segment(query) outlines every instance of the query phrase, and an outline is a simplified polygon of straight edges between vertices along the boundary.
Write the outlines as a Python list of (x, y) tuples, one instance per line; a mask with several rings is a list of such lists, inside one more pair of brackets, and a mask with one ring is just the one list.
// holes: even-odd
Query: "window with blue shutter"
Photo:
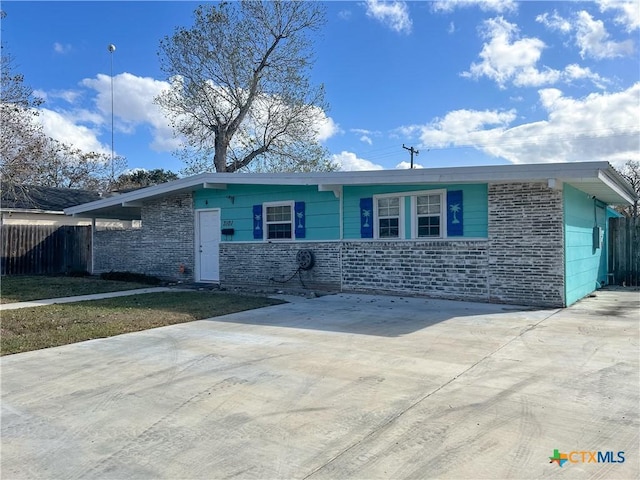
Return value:
[(305, 202), (295, 202), (294, 207), (295, 217), (294, 215), (295, 227), (295, 239), (302, 239), (306, 237), (306, 225), (305, 206)]
[(361, 232), (361, 238), (373, 238), (373, 225), (374, 221), (373, 208), (373, 198), (361, 198), (360, 201)]
[(253, 239), (263, 239), (263, 227), (262, 208), (262, 204), (258, 205), (253, 205)]

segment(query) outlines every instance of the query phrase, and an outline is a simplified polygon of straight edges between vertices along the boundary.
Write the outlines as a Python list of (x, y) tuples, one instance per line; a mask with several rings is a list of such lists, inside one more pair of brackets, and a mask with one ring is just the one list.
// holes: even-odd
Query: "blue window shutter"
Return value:
[(374, 220), (373, 215), (373, 198), (361, 198), (360, 201), (361, 238), (373, 238), (373, 224)]
[(253, 239), (264, 239), (263, 232), (262, 205), (261, 204), (259, 205), (253, 205)]
[(447, 191), (447, 236), (463, 236), (463, 220), (464, 216), (463, 207), (463, 191)]
[(296, 239), (301, 238), (305, 238), (306, 234), (306, 225), (305, 206), (305, 202), (295, 202), (294, 207), (295, 216), (294, 214), (295, 228), (295, 235)]

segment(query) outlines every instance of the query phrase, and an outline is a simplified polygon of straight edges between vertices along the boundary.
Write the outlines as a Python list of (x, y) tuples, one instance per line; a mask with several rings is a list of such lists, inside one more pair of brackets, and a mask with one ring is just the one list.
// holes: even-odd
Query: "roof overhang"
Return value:
[(247, 173), (206, 173), (106, 198), (93, 202), (65, 209), (65, 213), (69, 215), (98, 218), (115, 218), (125, 220), (140, 219), (140, 212), (143, 202), (171, 195), (206, 189), (226, 189), (228, 185), (291, 185), (316, 186), (319, 191), (332, 191), (338, 196), (344, 186), (394, 184), (454, 184), (477, 183), (545, 182), (552, 188), (560, 188), (564, 182), (608, 204), (629, 204), (634, 202), (636, 195), (632, 188), (608, 162), (582, 162), (575, 163), (534, 164), (401, 170), (307, 173), (277, 173), (269, 174)]
[(52, 210), (32, 209), (16, 208), (12, 208), (0, 207), (0, 212), (5, 213), (37, 214), (59, 215), (63, 215), (66, 213), (61, 210)]

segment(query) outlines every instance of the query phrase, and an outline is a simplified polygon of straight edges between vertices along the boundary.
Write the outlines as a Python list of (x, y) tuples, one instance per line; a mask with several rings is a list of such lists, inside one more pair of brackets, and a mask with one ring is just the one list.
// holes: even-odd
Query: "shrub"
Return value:
[(138, 273), (128, 272), (116, 272), (113, 271), (100, 274), (100, 278), (104, 280), (124, 281), (129, 282), (134, 282), (152, 285), (158, 285), (162, 283), (161, 279), (153, 276)]

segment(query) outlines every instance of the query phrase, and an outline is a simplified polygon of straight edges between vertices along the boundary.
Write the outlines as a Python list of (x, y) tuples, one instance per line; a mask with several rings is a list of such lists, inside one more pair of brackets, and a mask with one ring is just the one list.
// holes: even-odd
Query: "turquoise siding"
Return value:
[[(563, 188), (564, 216), (565, 268), (565, 300), (567, 307), (597, 289), (601, 284), (607, 280), (607, 257), (606, 250), (608, 235), (606, 205), (599, 201), (591, 198), (585, 193), (569, 185), (565, 184)], [(596, 225), (601, 228), (602, 248), (594, 248), (593, 241), (593, 230)]]
[(254, 241), (253, 234), (252, 206), (266, 202), (289, 201), (305, 201), (306, 229), (306, 241), (323, 240), (339, 240), (339, 201), (332, 192), (318, 192), (317, 186), (257, 185), (228, 185), (227, 190), (205, 189), (196, 191), (194, 195), (194, 205), (196, 209), (221, 208), (221, 223), (223, 228), (231, 228), (235, 230), (233, 237), (228, 238), (222, 237), (224, 241)]
[[(344, 203), (344, 239), (360, 239), (360, 199), (376, 195), (383, 194), (445, 189), (449, 191), (462, 190), (463, 194), (464, 229), (462, 238), (486, 238), (488, 234), (488, 190), (486, 184), (472, 185), (419, 185), (357, 186), (345, 186), (343, 191)], [(411, 204), (410, 197), (405, 197), (405, 238), (411, 238)]]

